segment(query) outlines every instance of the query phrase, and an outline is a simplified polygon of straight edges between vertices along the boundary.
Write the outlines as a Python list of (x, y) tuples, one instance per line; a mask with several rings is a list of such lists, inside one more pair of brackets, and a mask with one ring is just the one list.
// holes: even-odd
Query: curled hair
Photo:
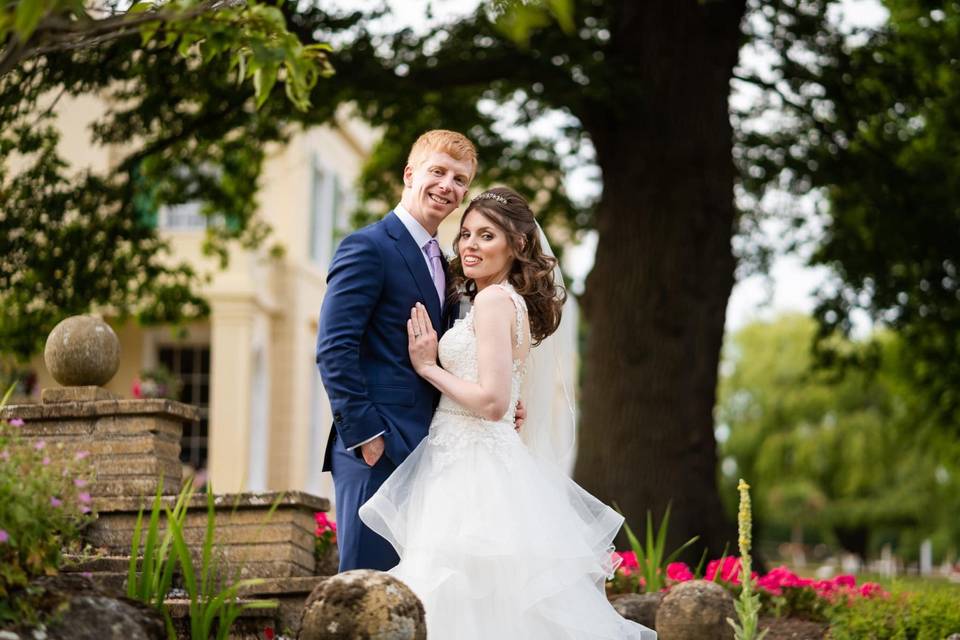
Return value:
[[(562, 310), (566, 297), (566, 289), (554, 282), (554, 269), (558, 262), (555, 258), (544, 253), (534, 215), (524, 198), (511, 189), (504, 187), (495, 187), (484, 192), (472, 200), (461, 218), (461, 228), (467, 215), (475, 210), (483, 214), (504, 231), (513, 259), (507, 279), (526, 302), (529, 318), (531, 336), (534, 346), (556, 331), (560, 322)], [(453, 273), (451, 297), (463, 291), (472, 301), (477, 293), (476, 283), (464, 275), (459, 252), (460, 233), (452, 245), (456, 256), (449, 264)]]

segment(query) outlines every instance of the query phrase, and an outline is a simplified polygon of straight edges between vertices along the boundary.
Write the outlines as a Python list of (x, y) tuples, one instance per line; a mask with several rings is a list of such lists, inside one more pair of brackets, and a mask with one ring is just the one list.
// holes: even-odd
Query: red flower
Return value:
[(729, 556), (724, 558), (722, 568), (720, 560), (713, 560), (708, 563), (706, 572), (704, 577), (708, 581), (714, 581), (719, 569), (719, 575), (718, 579), (735, 584), (739, 584), (741, 569), (739, 557)]
[(682, 582), (692, 580), (694, 577), (687, 564), (680, 562), (669, 563), (667, 567), (667, 576), (669, 580), (676, 582)]
[(859, 592), (860, 596), (868, 598), (875, 597), (888, 597), (889, 593), (884, 590), (879, 584), (871, 582), (865, 582), (860, 587)]
[(273, 628), (268, 626), (264, 630), (264, 636), (265, 640), (274, 640), (275, 636), (275, 632), (274, 632)]

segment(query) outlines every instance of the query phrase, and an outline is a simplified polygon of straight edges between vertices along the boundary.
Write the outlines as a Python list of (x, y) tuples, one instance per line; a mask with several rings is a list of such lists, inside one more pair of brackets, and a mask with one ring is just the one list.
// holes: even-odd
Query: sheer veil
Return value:
[[(572, 474), (576, 451), (576, 432), (577, 414), (575, 397), (577, 356), (577, 307), (572, 295), (568, 295), (558, 330), (530, 351), (527, 360), (526, 374), (521, 395), (528, 415), (520, 431), (521, 438), (533, 455), (544, 462), (558, 466), (567, 476)], [(547, 255), (554, 256), (546, 236), (538, 223), (538, 231), (543, 250)], [(553, 274), (555, 286), (565, 287), (562, 272), (558, 263)]]

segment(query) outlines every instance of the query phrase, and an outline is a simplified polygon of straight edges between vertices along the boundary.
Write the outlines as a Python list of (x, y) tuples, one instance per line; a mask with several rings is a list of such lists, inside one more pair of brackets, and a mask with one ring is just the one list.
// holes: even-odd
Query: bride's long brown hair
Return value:
[[(525, 300), (528, 311), (531, 335), (534, 346), (555, 332), (560, 322), (562, 310), (566, 297), (565, 289), (555, 283), (553, 273), (557, 262), (555, 258), (544, 253), (534, 215), (524, 198), (508, 187), (495, 187), (480, 194), (471, 201), (461, 218), (461, 229), (465, 218), (472, 211), (479, 211), (504, 231), (513, 259), (508, 276), (508, 281)], [(477, 293), (476, 283), (465, 277), (458, 250), (460, 237), (459, 232), (453, 244), (455, 256), (449, 264), (453, 275), (450, 294), (453, 298), (462, 292), (473, 300)]]

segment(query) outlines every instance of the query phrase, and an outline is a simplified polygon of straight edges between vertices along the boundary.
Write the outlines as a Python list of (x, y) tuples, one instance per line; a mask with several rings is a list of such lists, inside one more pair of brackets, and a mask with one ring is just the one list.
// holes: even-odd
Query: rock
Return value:
[(327, 578), (315, 587), (305, 604), (298, 637), (302, 640), (426, 640), (425, 612), (422, 604), (412, 591), (400, 581), (385, 573), (369, 570), (353, 570)]
[(662, 593), (629, 594), (625, 594), (617, 597), (611, 601), (616, 611), (625, 618), (651, 628), (655, 627), (657, 611), (663, 597)]
[(51, 602), (57, 602), (55, 609), (62, 612), (46, 630), (46, 639), (51, 640), (127, 640), (135, 638), (145, 640), (167, 640), (165, 624), (161, 613), (154, 608), (142, 603), (100, 591), (89, 578), (77, 575), (62, 574), (54, 577), (35, 579), (32, 584), (43, 588)]
[(44, 360), (48, 370), (55, 380), (63, 386), (101, 386), (110, 380), (119, 367), (119, 341), (115, 333), (102, 319), (91, 316), (71, 316), (57, 324), (47, 338), (44, 353)]
[(734, 636), (733, 630), (727, 620), (736, 618), (732, 596), (721, 586), (715, 583), (701, 580), (695, 580), (681, 583), (671, 588), (670, 592), (664, 597), (657, 611), (655, 626), (659, 640), (733, 640)]
[(960, 640), (960, 633), (953, 633), (944, 640)]

